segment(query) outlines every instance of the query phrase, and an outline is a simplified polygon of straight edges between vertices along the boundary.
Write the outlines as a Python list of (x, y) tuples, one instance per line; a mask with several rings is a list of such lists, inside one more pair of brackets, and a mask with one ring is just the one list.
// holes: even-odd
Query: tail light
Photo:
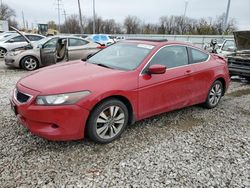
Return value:
[(99, 49), (103, 49), (107, 47), (105, 46), (101, 45), (96, 47)]

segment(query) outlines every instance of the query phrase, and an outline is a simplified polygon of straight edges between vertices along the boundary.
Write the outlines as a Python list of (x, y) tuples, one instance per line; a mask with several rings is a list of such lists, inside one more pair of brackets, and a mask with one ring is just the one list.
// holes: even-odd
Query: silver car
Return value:
[(48, 37), (34, 43), (29, 43), (31, 44), (24, 46), (26, 47), (17, 48), (7, 53), (5, 57), (5, 63), (7, 66), (21, 68), (31, 71), (36, 69), (40, 67), (46, 66), (57, 63), (57, 62), (73, 60), (80, 59), (86, 59), (96, 53), (104, 47), (99, 44), (77, 37), (71, 36), (54, 36), (52, 37)]
[(34, 42), (34, 41), (38, 41), (44, 38), (44, 36), (35, 34), (27, 34), (21, 35), (17, 33), (16, 34), (12, 34), (9, 36), (1, 39), (0, 42), (0, 58), (3, 58), (6, 53), (7, 52), (13, 49), (27, 45), (27, 41), (26, 41), (25, 37), (29, 39), (29, 41)]

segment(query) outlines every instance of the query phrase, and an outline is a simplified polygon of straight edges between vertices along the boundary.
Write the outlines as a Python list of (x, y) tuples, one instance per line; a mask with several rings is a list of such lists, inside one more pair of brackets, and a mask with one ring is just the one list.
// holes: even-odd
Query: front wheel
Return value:
[(38, 68), (39, 67), (39, 63), (37, 59), (31, 56), (26, 56), (28, 57), (24, 57), (21, 61), (21, 67), (26, 70), (31, 71), (32, 71)]
[(128, 111), (126, 106), (121, 101), (114, 99), (110, 99), (100, 104), (91, 112), (90, 117), (87, 124), (87, 134), (90, 139), (96, 142), (101, 143), (108, 143), (114, 140), (120, 136), (128, 123)]
[(209, 108), (210, 109), (216, 107), (220, 101), (223, 93), (223, 85), (221, 81), (218, 80), (214, 82), (210, 89), (205, 103), (205, 107)]

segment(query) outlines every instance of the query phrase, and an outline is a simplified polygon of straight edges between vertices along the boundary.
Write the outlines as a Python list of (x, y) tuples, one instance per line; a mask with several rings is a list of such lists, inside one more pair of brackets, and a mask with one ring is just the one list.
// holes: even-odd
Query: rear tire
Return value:
[(3, 48), (0, 48), (0, 58), (4, 58), (4, 57), (7, 52), (7, 50)]
[(87, 124), (86, 131), (88, 137), (95, 142), (104, 144), (107, 143), (111, 142), (116, 139), (121, 135), (128, 123), (128, 110), (125, 104), (120, 101), (116, 99), (111, 99), (101, 103), (96, 107), (94, 109), (91, 113)]
[(207, 96), (206, 102), (204, 104), (205, 107), (209, 109), (216, 107), (219, 103), (223, 94), (224, 91), (222, 82), (218, 80), (216, 80), (212, 85)]
[(32, 71), (38, 68), (39, 67), (39, 63), (37, 59), (35, 57), (31, 56), (26, 56), (28, 57), (24, 57), (21, 61), (21, 68), (26, 69), (24, 70)]

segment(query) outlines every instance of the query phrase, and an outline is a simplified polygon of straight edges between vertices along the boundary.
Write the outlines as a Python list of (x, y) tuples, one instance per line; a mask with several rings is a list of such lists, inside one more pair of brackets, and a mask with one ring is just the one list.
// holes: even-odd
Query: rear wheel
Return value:
[(31, 71), (37, 69), (39, 65), (39, 63), (37, 59), (31, 56), (26, 56), (28, 57), (24, 57), (21, 61), (21, 67), (26, 70)]
[(213, 83), (213, 84), (210, 89), (205, 103), (205, 107), (209, 108), (210, 109), (216, 107), (220, 101), (223, 93), (223, 85), (221, 81), (217, 80)]
[(0, 48), (0, 58), (4, 58), (5, 53), (6, 55), (7, 50), (3, 48)]
[(100, 104), (94, 109), (90, 115), (90, 117), (87, 124), (87, 134), (90, 139), (96, 142), (101, 143), (108, 143), (114, 140), (120, 136), (128, 123), (128, 112), (127, 108), (124, 103), (120, 101), (115, 99), (111, 99), (104, 102)]

